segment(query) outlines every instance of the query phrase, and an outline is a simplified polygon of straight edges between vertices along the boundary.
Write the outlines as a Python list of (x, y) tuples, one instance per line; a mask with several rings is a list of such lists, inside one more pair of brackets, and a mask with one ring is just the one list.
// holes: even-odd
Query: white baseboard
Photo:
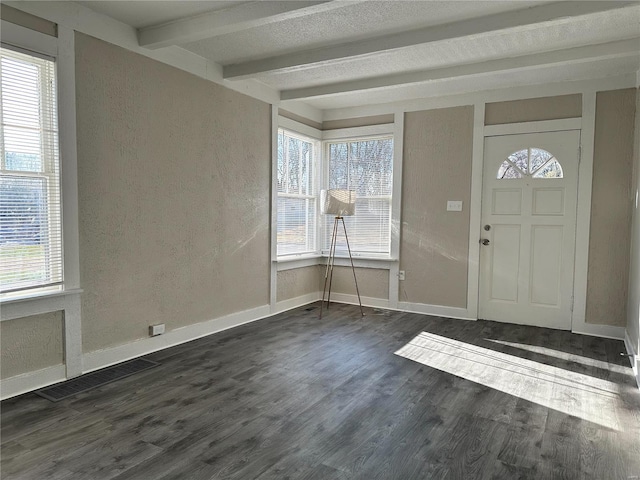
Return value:
[[(274, 311), (267, 305), (235, 313), (215, 319), (187, 326), (170, 331), (163, 335), (152, 337), (106, 349), (83, 354), (84, 373), (86, 373), (212, 334), (318, 301), (320, 297), (320, 292), (313, 292), (308, 294), (278, 302)], [(66, 380), (65, 365), (58, 365), (0, 380), (0, 400), (15, 396)], [(388, 299), (361, 296), (363, 306), (409, 312), (456, 319), (476, 320), (468, 314), (467, 309), (461, 308), (405, 302), (399, 302), (397, 308), (390, 308)], [(622, 327), (586, 324), (582, 324), (580, 329), (573, 329), (575, 333), (618, 339), (624, 339), (628, 353), (633, 354), (632, 364), (636, 378), (640, 386), (640, 378), (638, 370), (638, 356), (633, 350), (631, 342)], [(358, 305), (358, 296), (333, 292), (330, 299), (338, 303)]]
[(273, 312), (274, 314), (279, 313), (303, 306), (320, 300), (320, 292), (313, 292), (308, 294), (277, 302), (275, 308)]
[(434, 316), (465, 320), (478, 320), (470, 315), (466, 308), (455, 307), (405, 302), (398, 302), (398, 310), (407, 312), (424, 314)]
[(64, 364), (48, 367), (43, 369), (14, 376), (6, 379), (0, 380), (0, 398), (2, 400), (45, 387), (66, 380), (66, 369)]
[(613, 326), (605, 325), (591, 324), (583, 322), (577, 322), (574, 320), (571, 331), (573, 333), (619, 340), (623, 340), (625, 335), (625, 331), (624, 327)]
[(638, 386), (640, 389), (640, 352), (636, 352), (633, 344), (631, 340), (628, 335), (628, 332), (625, 330), (624, 342), (627, 353), (629, 356), (629, 358), (635, 379)]
[[(466, 320), (477, 320), (471, 317), (466, 309), (462, 308), (415, 303), (405, 302), (398, 302), (397, 308), (390, 307), (389, 300), (378, 298), (361, 296), (363, 306), (378, 308), (383, 308), (396, 311), (423, 314), (441, 317)], [(331, 301), (341, 303), (358, 305), (358, 299), (356, 295), (331, 293)]]
[[(103, 368), (151, 353), (160, 350), (187, 342), (247, 323), (253, 322), (272, 315), (269, 305), (259, 307), (239, 312), (208, 321), (202, 322), (172, 330), (163, 335), (143, 339), (114, 347), (87, 353), (83, 355), (83, 374)], [(60, 365), (8, 378), (0, 381), (0, 398), (5, 399), (44, 387), (67, 379), (65, 365)]]
[[(384, 299), (372, 297), (361, 296), (361, 301), (363, 306), (371, 307), (376, 308), (382, 308), (389, 309), (389, 299)], [(337, 293), (332, 292), (330, 298), (331, 302), (350, 304), (357, 305), (359, 304), (357, 295)]]
[[(376, 308), (382, 308), (397, 311), (424, 314), (435, 316), (467, 320), (476, 320), (469, 315), (467, 310), (462, 308), (403, 302), (398, 302), (398, 308), (391, 308), (388, 299), (379, 298), (373, 297), (361, 296), (362, 305), (367, 307)], [(275, 314), (321, 300), (321, 292), (316, 292), (280, 302), (277, 303)], [(349, 304), (354, 305), (358, 305), (358, 298), (356, 295), (331, 292), (331, 302)]]
[(131, 359), (219, 332), (231, 328), (267, 317), (271, 315), (269, 305), (263, 306), (227, 315), (219, 318), (183, 327), (170, 331), (165, 334), (102, 350), (90, 352), (84, 355), (84, 373), (96, 370)]

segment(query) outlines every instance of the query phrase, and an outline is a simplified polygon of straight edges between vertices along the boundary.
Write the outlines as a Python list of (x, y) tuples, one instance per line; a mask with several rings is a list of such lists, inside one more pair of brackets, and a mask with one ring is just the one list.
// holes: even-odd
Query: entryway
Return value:
[(578, 172), (580, 136), (578, 130), (485, 137), (484, 156), (479, 305), (479, 318), (490, 320), (568, 330), (571, 329), (572, 295), (573, 290)]

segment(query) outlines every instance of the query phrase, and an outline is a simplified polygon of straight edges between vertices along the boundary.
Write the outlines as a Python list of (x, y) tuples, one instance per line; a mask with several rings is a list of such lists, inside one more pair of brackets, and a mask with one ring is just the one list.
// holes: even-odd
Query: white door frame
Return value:
[(625, 334), (625, 327), (591, 324), (586, 323), (586, 301), (589, 243), (594, 150), (596, 103), (596, 89), (582, 92), (581, 158), (579, 167), (578, 188), (578, 201), (576, 231), (576, 242), (574, 284), (574, 305), (572, 319), (572, 332), (609, 338), (623, 339)]
[[(492, 244), (504, 242), (509, 235), (518, 236), (507, 242), (512, 248), (503, 245), (498, 252), (494, 247), (481, 247), (480, 265), (481, 269), (479, 311), (480, 318), (512, 323), (571, 330), (575, 250), (575, 227), (577, 212), (577, 198), (580, 134), (579, 122), (562, 122), (562, 130), (485, 136), (485, 165), (483, 182), (482, 225), (491, 224), (491, 233), (483, 232), (482, 238), (489, 238)], [(496, 174), (505, 158), (515, 151), (534, 145), (554, 154), (562, 166), (563, 178), (550, 180), (531, 178), (523, 175), (521, 179), (509, 180), (496, 180)], [(512, 211), (515, 200), (497, 196), (499, 191), (507, 195), (518, 193), (520, 209)], [(535, 279), (536, 270), (546, 276), (551, 283)], [(550, 202), (538, 209), (536, 199)], [(518, 277), (507, 281), (501, 280), (503, 274)], [(544, 249), (544, 258), (537, 258), (536, 251), (541, 254), (540, 248)], [(498, 297), (505, 300), (496, 300), (494, 287), (499, 289)], [(500, 259), (511, 258), (512, 262), (506, 265)], [(546, 240), (540, 240), (539, 235), (552, 235)], [(500, 269), (497, 278), (492, 273), (496, 267)], [(556, 289), (548, 289), (557, 280)], [(542, 265), (542, 270), (537, 270), (534, 265)], [(548, 260), (557, 256), (558, 262)], [(553, 197), (559, 193), (561, 198)]]
[(578, 195), (577, 204), (573, 295), (574, 301), (571, 325), (571, 332), (611, 338), (624, 338), (624, 328), (611, 326), (590, 324), (585, 322), (591, 202), (595, 129), (596, 90), (582, 91), (582, 117), (566, 119), (484, 126), (485, 102), (477, 102), (474, 106), (474, 127), (471, 189), (468, 288), (467, 308), (470, 317), (478, 319), (480, 269), (479, 268), (481, 225), (482, 175), (484, 164), (484, 138), (488, 136), (568, 130), (581, 130), (580, 146), (581, 152), (578, 169)]

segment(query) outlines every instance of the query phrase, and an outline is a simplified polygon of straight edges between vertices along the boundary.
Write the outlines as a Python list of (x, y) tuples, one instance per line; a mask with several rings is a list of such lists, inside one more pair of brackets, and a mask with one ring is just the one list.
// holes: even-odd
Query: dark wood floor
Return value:
[(2, 479), (261, 479), (549, 479), (640, 479), (640, 397), (626, 359), (620, 357), (622, 342), (569, 334), (565, 332), (482, 321), (472, 322), (393, 312), (368, 311), (363, 320), (354, 306), (334, 306), (318, 321), (318, 309), (303, 308), (147, 356), (163, 365), (56, 404), (30, 393), (1, 403)]

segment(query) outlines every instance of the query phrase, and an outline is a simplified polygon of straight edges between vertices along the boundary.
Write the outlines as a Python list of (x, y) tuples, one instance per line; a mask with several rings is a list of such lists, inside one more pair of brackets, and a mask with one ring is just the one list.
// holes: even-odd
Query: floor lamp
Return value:
[[(340, 189), (321, 190), (321, 214), (335, 215), (331, 239), (330, 250), (325, 271), (325, 275), (323, 293), (321, 302), (320, 317), (321, 319), (325, 298), (327, 292), (327, 310), (329, 307), (331, 288), (336, 249), (337, 237), (340, 221), (343, 229), (352, 269), (359, 303), (362, 316), (364, 316), (354, 265), (349, 243), (346, 227), (343, 216), (353, 216), (355, 212), (356, 191)], [(328, 283), (328, 292), (327, 289), (327, 281)]]

